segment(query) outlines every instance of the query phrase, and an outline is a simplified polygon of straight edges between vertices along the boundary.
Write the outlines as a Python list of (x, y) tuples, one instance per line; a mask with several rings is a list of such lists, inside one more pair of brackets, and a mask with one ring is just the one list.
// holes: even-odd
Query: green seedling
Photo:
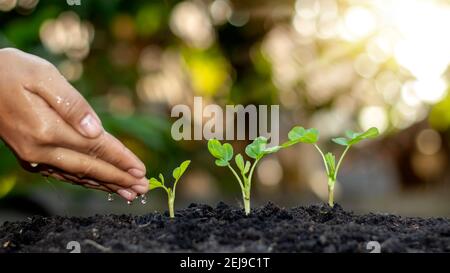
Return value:
[(233, 147), (228, 143), (221, 144), (219, 140), (213, 139), (208, 141), (208, 151), (216, 158), (215, 165), (222, 167), (228, 167), (236, 178), (241, 188), (244, 206), (246, 215), (250, 214), (250, 197), (252, 177), (256, 166), (263, 157), (269, 154), (274, 153), (281, 149), (281, 146), (267, 147), (267, 138), (261, 136), (257, 138), (250, 144), (246, 147), (245, 152), (247, 156), (253, 159), (253, 163), (244, 159), (244, 158), (241, 154), (237, 154), (234, 159), (236, 165), (240, 174), (232, 167), (230, 163), (233, 158)]
[(170, 218), (174, 218), (174, 207), (176, 187), (178, 182), (188, 167), (191, 161), (189, 160), (185, 160), (187, 161), (182, 162), (179, 167), (178, 167), (173, 170), (172, 175), (175, 180), (173, 185), (172, 188), (166, 186), (164, 176), (161, 174), (159, 174), (159, 180), (156, 178), (150, 178), (149, 181), (149, 190), (153, 190), (159, 188), (161, 188), (165, 190), (168, 196), (168, 203)]
[(379, 133), (377, 128), (373, 127), (364, 132), (354, 132), (350, 130), (346, 131), (345, 136), (332, 139), (334, 143), (344, 146), (345, 150), (340, 157), (336, 165), (336, 156), (329, 152), (324, 154), (317, 144), (319, 137), (319, 131), (314, 128), (306, 129), (302, 127), (294, 127), (288, 134), (289, 141), (281, 146), (287, 147), (299, 143), (306, 143), (313, 144), (322, 157), (328, 178), (328, 203), (332, 208), (334, 205), (334, 187), (336, 182), (339, 169), (344, 158), (348, 151), (353, 145), (358, 143), (363, 140), (377, 137)]

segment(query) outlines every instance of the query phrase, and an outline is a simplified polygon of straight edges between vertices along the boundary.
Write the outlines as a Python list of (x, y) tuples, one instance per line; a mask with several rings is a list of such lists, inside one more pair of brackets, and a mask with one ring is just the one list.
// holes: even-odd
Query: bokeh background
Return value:
[[(177, 164), (186, 159), (194, 161), (178, 188), (176, 207), (181, 208), (192, 202), (215, 204), (222, 200), (239, 207), (241, 201), (239, 187), (229, 171), (215, 166), (204, 141), (174, 141), (170, 134), (172, 105), (191, 103), (193, 96), (202, 96), (205, 103), (230, 104), (279, 104), (281, 108), (280, 127), (282, 141), (292, 126), (299, 124), (318, 128), (321, 133), (321, 147), (339, 154), (343, 151), (328, 140), (348, 129), (362, 130), (376, 125), (383, 136), (352, 148), (342, 167), (337, 187), (337, 201), (348, 209), (361, 213), (370, 211), (422, 216), (450, 216), (449, 130), (450, 126), (449, 64), (450, 60), (450, 1), (440, 0), (288, 0), (272, 1), (202, 0), (180, 1), (58, 0), (0, 0), (0, 47), (14, 47), (50, 60), (72, 84), (85, 96), (99, 114), (107, 130), (119, 138), (146, 163), (149, 177), (161, 172), (168, 176)], [(10, 151), (2, 144), (0, 151), (0, 221), (22, 219), (32, 214), (91, 215), (98, 213), (141, 213), (166, 210), (166, 197), (163, 191), (152, 192), (145, 207), (138, 202), (129, 206), (118, 198), (108, 203), (105, 193), (92, 191), (22, 171)], [(317, 203), (326, 198), (326, 179), (320, 157), (310, 145), (299, 145), (266, 158), (257, 169), (252, 196), (254, 207), (271, 201), (283, 206)], [(242, 149), (246, 143), (235, 142), (237, 149)]]

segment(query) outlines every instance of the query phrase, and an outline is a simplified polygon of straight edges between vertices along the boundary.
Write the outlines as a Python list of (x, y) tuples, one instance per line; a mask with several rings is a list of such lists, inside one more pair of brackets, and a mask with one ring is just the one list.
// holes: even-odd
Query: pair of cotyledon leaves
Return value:
[[(215, 164), (222, 167), (227, 166), (232, 159), (234, 154), (233, 147), (228, 143), (221, 144), (219, 140), (215, 139), (210, 139), (208, 142), (208, 149), (212, 155), (216, 158)], [(267, 146), (268, 139), (262, 136), (256, 138), (253, 142), (246, 147), (245, 152), (249, 157), (258, 160), (268, 154), (276, 152), (283, 147), (280, 146), (268, 147)], [(235, 158), (236, 164), (242, 173), (245, 174), (249, 172), (251, 165), (250, 161), (244, 161), (242, 154), (237, 154)]]
[[(289, 133), (288, 137), (289, 141), (282, 145), (286, 147), (293, 145), (297, 143), (306, 143), (315, 144), (319, 139), (319, 134), (318, 130), (314, 128), (308, 129), (301, 127), (294, 127)], [(353, 145), (358, 143), (363, 140), (377, 137), (379, 134), (378, 128), (373, 127), (363, 132), (355, 132), (348, 129), (345, 133), (345, 137), (332, 138), (332, 141), (337, 144), (344, 146), (348, 148)], [(324, 155), (324, 159), (327, 166), (328, 175), (332, 180), (336, 180), (336, 161), (335, 157), (332, 153), (328, 153)]]
[[(298, 143), (306, 143), (315, 144), (319, 139), (319, 131), (314, 128), (306, 129), (299, 126), (293, 128), (288, 135), (288, 141), (279, 146), (267, 147), (267, 138), (261, 136), (257, 138), (250, 144), (246, 147), (245, 152), (249, 157), (258, 160), (264, 156), (278, 151), (283, 148), (289, 147)], [(221, 144), (217, 139), (211, 139), (208, 143), (208, 148), (210, 152), (216, 159), (215, 163), (219, 166), (227, 166), (233, 157), (233, 147), (228, 143)], [(377, 128), (373, 127), (364, 132), (356, 132), (349, 130), (345, 132), (345, 137), (334, 138), (332, 141), (339, 145), (350, 146), (355, 144), (363, 140), (376, 137), (379, 133)], [(336, 166), (335, 161), (335, 156), (328, 152), (325, 156), (325, 160), (328, 166), (329, 174), (334, 176)], [(250, 167), (250, 162), (244, 162), (242, 155), (238, 154), (235, 159), (237, 166), (244, 174), (248, 172)]]
[[(174, 186), (175, 186), (178, 181), (185, 172), (191, 162), (190, 160), (185, 160), (187, 161), (182, 162), (179, 167), (175, 168), (172, 173), (173, 178), (175, 179)], [(159, 180), (155, 178), (151, 178), (149, 181), (149, 189), (152, 190), (160, 187), (166, 189), (166, 191), (171, 189), (166, 188), (163, 174), (159, 174)]]
[[(319, 139), (319, 131), (314, 128), (306, 129), (302, 127), (294, 127), (288, 134), (289, 141), (281, 145), (284, 147), (290, 146), (300, 142), (303, 143), (312, 143), (310, 144), (316, 143)], [(345, 131), (345, 137), (332, 138), (332, 141), (337, 144), (344, 146), (349, 146), (357, 143), (363, 140), (376, 137), (379, 133), (377, 128), (373, 127), (364, 132), (356, 132), (349, 130)]]

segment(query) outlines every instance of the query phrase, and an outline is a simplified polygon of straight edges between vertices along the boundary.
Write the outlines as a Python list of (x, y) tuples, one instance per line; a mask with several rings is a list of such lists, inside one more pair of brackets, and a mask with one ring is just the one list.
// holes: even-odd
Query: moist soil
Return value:
[(150, 213), (142, 216), (122, 215), (99, 215), (83, 218), (55, 216), (51, 217), (36, 216), (20, 222), (5, 222), (0, 228), (0, 252), (70, 252), (67, 247), (68, 242), (75, 241), (80, 242), (81, 252), (369, 252), (367, 242), (378, 241), (382, 252), (450, 252), (450, 219), (438, 218), (410, 218), (387, 214), (370, 213), (365, 215), (359, 215), (343, 210), (341, 206), (335, 205), (333, 209), (326, 205), (317, 205), (287, 209), (281, 208), (271, 203), (253, 210), (249, 216), (245, 216), (244, 211), (220, 202), (215, 208), (207, 205), (191, 204), (188, 208), (176, 211), (176, 219), (170, 219), (167, 213)]

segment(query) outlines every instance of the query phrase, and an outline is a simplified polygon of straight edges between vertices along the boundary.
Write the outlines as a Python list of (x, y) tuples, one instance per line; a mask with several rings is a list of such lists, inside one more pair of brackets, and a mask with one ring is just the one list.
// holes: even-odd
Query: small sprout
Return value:
[(149, 181), (149, 190), (153, 190), (159, 188), (163, 188), (166, 192), (168, 196), (168, 203), (170, 218), (174, 218), (174, 208), (175, 194), (177, 183), (188, 167), (191, 161), (189, 160), (185, 160), (187, 161), (182, 162), (180, 166), (174, 169), (172, 175), (175, 180), (175, 181), (172, 188), (166, 186), (164, 176), (161, 174), (159, 174), (159, 180), (155, 178), (150, 178)]
[(301, 127), (295, 127), (288, 133), (289, 141), (282, 145), (287, 147), (299, 143), (306, 143), (313, 144), (322, 157), (328, 178), (328, 188), (329, 198), (328, 203), (332, 208), (334, 205), (334, 186), (337, 179), (339, 168), (346, 154), (352, 145), (356, 144), (363, 140), (377, 137), (379, 133), (377, 128), (373, 127), (364, 132), (359, 133), (349, 130), (345, 132), (345, 137), (341, 137), (332, 139), (333, 142), (346, 147), (339, 160), (336, 166), (336, 157), (331, 153), (324, 154), (317, 144), (319, 138), (319, 134), (318, 130), (314, 128), (308, 129)]
[(236, 165), (239, 171), (240, 177), (230, 163), (233, 158), (233, 147), (228, 143), (221, 144), (217, 139), (210, 139), (208, 142), (208, 151), (216, 158), (215, 165), (222, 167), (228, 167), (236, 178), (241, 188), (245, 212), (247, 216), (250, 212), (250, 197), (252, 177), (257, 163), (265, 156), (269, 154), (274, 153), (284, 147), (281, 146), (267, 147), (267, 138), (260, 136), (247, 146), (245, 150), (246, 155), (254, 160), (253, 163), (245, 160), (241, 154), (237, 154), (234, 159)]

